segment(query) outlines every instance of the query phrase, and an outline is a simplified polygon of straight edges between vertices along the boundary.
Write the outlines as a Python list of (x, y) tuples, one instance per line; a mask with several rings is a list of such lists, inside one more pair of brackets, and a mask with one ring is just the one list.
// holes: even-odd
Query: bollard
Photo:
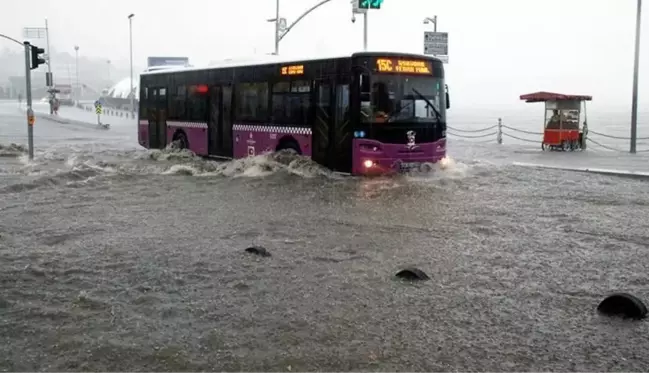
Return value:
[(501, 145), (503, 143), (502, 134), (502, 118), (498, 118), (497, 137), (497, 143)]

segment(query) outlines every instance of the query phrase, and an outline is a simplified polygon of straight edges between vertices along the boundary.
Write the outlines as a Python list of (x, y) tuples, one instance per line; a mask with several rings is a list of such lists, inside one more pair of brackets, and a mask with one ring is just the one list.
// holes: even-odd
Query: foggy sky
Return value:
[[(422, 24), (424, 16), (439, 16), (439, 31), (449, 31), (450, 47), (450, 63), (447, 67), (447, 76), (455, 107), (520, 105), (517, 98), (521, 94), (541, 90), (594, 95), (594, 106), (626, 107), (630, 105), (632, 77), (636, 0), (385, 0), (382, 10), (371, 11), (369, 19), (369, 49), (423, 53), (422, 32), (433, 28)], [(22, 40), (22, 27), (43, 25), (45, 17), (49, 19), (52, 47), (74, 53), (74, 45), (80, 45), (80, 55), (106, 58), (118, 65), (128, 66), (128, 14), (133, 13), (134, 58), (139, 66), (144, 66), (147, 56), (188, 56), (194, 66), (229, 57), (262, 55), (273, 51), (273, 25), (265, 21), (275, 15), (275, 0), (187, 0), (183, 1), (121, 0), (91, 2), (78, 0), (31, 0), (28, 9), (17, 2), (6, 3), (0, 17), (0, 32)], [(350, 0), (333, 0), (300, 22), (283, 40), (280, 47), (280, 54), (295, 56), (350, 53), (362, 49), (362, 17), (352, 24)], [(317, 0), (281, 0), (281, 15), (291, 23)], [(649, 106), (649, 62), (645, 46), (641, 59), (640, 101), (643, 106)], [(649, 6), (645, 5), (643, 20), (643, 45), (649, 44)], [(7, 41), (0, 41), (0, 49), (12, 46)]]

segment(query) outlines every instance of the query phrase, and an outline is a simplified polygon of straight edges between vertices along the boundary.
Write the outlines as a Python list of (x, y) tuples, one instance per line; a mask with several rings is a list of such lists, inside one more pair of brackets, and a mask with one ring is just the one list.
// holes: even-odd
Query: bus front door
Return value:
[[(348, 81), (343, 80), (337, 82), (334, 94), (335, 101), (335, 122), (333, 138), (335, 142), (332, 153), (333, 158), (334, 169), (341, 172), (351, 172), (352, 162), (352, 152), (353, 128), (350, 115), (350, 85)], [(345, 78), (343, 75), (339, 78)]]
[(348, 81), (337, 81), (333, 80), (316, 80), (315, 100), (316, 106), (312, 129), (312, 157), (314, 161), (336, 171), (345, 172), (351, 172), (351, 157), (352, 127), (349, 112), (349, 103), (350, 93)]
[(335, 132), (335, 113), (333, 81), (329, 80), (317, 80), (315, 92), (315, 116), (312, 122), (312, 159), (319, 164), (329, 168), (334, 168), (333, 148)]
[(154, 149), (164, 149), (167, 144), (167, 136), (166, 113), (167, 107), (166, 88), (152, 88), (148, 97), (149, 103), (148, 118), (149, 116), (149, 148)]
[(232, 95), (232, 87), (227, 85), (221, 86), (214, 86), (210, 88), (209, 105), (208, 138), (208, 149), (209, 155), (231, 158), (233, 155), (231, 105)]

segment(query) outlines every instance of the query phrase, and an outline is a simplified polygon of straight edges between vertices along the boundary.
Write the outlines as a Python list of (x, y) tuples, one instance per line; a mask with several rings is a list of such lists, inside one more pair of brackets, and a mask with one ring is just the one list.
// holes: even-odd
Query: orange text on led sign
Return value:
[(378, 72), (399, 73), (424, 74), (431, 74), (430, 63), (426, 61), (418, 60), (390, 59), (381, 58), (376, 60), (377, 68)]
[(304, 66), (302, 65), (292, 65), (288, 66), (285, 66), (281, 68), (281, 75), (303, 75), (304, 73)]

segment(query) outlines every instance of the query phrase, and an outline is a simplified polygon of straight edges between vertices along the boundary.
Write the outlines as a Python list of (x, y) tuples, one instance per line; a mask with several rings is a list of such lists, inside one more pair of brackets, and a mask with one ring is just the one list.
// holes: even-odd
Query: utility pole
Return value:
[(275, 50), (274, 54), (277, 55), (279, 54), (279, 44), (282, 39), (290, 32), (290, 30), (306, 16), (321, 6), (331, 1), (332, 0), (322, 0), (318, 3), (307, 10), (301, 15), (290, 25), (288, 27), (286, 26), (287, 22), (285, 18), (279, 18), (279, 6), (280, 0), (276, 0), (276, 17), (272, 19), (269, 19), (266, 21), (275, 23)]
[(434, 28), (433, 29), (434, 32), (437, 32), (437, 15), (436, 15), (431, 18), (432, 17), (426, 17), (423, 22), (425, 24), (433, 23)]
[(31, 44), (27, 41), (24, 42), (25, 61), (25, 65), (26, 95), (27, 113), (28, 137), (28, 149), (29, 159), (33, 161), (34, 155), (33, 132), (33, 125), (35, 120), (33, 111), (32, 106), (32, 97), (31, 74), (31, 70), (32, 66), (31, 61)]
[(75, 48), (75, 65), (76, 85), (76, 90), (75, 97), (77, 101), (77, 103), (80, 101), (81, 91), (79, 79), (79, 46), (75, 44), (74, 50)]
[(46, 50), (31, 45), (27, 40), (21, 43), (17, 40), (0, 33), (0, 37), (14, 42), (24, 47), (25, 59), (25, 71), (26, 93), (27, 114), (28, 134), (28, 151), (29, 159), (33, 161), (34, 155), (33, 132), (33, 127), (35, 120), (32, 104), (31, 70), (36, 68), (40, 65), (47, 62), (41, 56)]
[(130, 94), (131, 98), (130, 102), (131, 106), (131, 113), (134, 114), (135, 112), (135, 106), (134, 99), (135, 95), (133, 91), (134, 90), (133, 77), (133, 50), (132, 27), (132, 18), (135, 17), (133, 13), (128, 16), (129, 22), (129, 33), (130, 55)]
[(636, 153), (637, 133), (638, 102), (638, 93), (639, 71), (640, 40), (641, 34), (641, 12), (642, 0), (637, 0), (636, 26), (635, 45), (634, 67), (633, 80), (632, 107), (631, 130), (630, 153)]
[[(48, 74), (50, 78), (48, 83), (48, 90), (51, 91), (54, 87), (54, 83), (51, 66), (51, 54), (49, 32), (48, 21), (46, 17), (45, 22), (46, 45), (47, 51), (47, 58)], [(54, 114), (53, 113), (53, 108), (50, 103), (50, 115)], [(53, 97), (54, 93), (50, 92), (50, 102)]]
[(112, 83), (110, 83), (111, 79), (111, 61), (109, 60), (107, 60), (107, 74), (109, 85)]
[(276, 7), (275, 28), (275, 50), (274, 54), (277, 55), (279, 54), (280, 32), (280, 15), (279, 17), (280, 11), (280, 0), (276, 0)]
[(369, 18), (369, 13), (370, 9), (380, 9), (383, 2), (383, 0), (351, 0), (352, 10), (352, 22), (355, 22), (356, 19), (355, 14), (363, 14), (363, 50), (367, 51), (368, 49)]
[(363, 36), (363, 47), (364, 51), (367, 51), (368, 41), (368, 12), (367, 10), (364, 14)]

